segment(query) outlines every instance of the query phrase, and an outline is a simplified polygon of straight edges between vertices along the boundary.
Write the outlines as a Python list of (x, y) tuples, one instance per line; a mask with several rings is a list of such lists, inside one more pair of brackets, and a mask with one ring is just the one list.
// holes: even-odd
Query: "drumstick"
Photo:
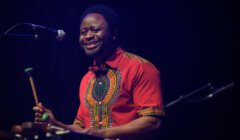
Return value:
[(28, 75), (29, 76), (29, 80), (31, 85), (32, 90), (35, 101), (36, 106), (39, 106), (39, 103), (37, 95), (36, 90), (33, 79), (31, 75), (31, 71), (33, 71), (33, 68), (26, 68), (25, 71)]

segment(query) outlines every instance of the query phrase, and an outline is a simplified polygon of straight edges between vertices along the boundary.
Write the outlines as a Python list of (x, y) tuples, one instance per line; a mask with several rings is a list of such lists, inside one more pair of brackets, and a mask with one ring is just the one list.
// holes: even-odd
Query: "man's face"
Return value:
[(102, 15), (95, 13), (90, 13), (92, 14), (88, 14), (82, 21), (82, 22), (80, 26), (80, 35), (79, 40), (80, 44), (84, 50), (87, 55), (95, 57), (99, 55), (102, 55), (107, 48), (108, 47), (106, 47), (109, 42), (110, 37), (109, 28), (108, 24)]

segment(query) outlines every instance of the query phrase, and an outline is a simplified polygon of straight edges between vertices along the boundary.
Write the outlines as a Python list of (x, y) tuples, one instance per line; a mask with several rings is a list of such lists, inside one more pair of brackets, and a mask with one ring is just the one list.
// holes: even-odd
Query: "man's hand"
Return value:
[(39, 127), (45, 130), (46, 129), (47, 129), (48, 124), (53, 125), (51, 126), (56, 126), (64, 129), (74, 131), (78, 131), (82, 130), (82, 128), (78, 126), (72, 125), (67, 125), (58, 121), (59, 120), (56, 120), (54, 115), (51, 110), (50, 110), (45, 107), (44, 107), (40, 102), (38, 106), (34, 106), (33, 109), (35, 113), (35, 125), (36, 123), (37, 127)]
[(44, 123), (42, 124), (50, 123), (54, 125), (56, 121), (56, 120), (53, 113), (52, 112), (52, 111), (46, 108), (40, 103), (39, 102), (39, 106), (37, 106), (33, 107), (33, 109), (35, 112), (35, 123)]

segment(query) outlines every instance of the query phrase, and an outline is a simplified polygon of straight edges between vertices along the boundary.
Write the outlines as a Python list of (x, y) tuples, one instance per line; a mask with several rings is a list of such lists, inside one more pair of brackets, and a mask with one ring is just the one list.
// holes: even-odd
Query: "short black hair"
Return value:
[(109, 6), (103, 5), (96, 5), (92, 6), (86, 9), (83, 13), (83, 14), (81, 18), (81, 23), (82, 21), (88, 14), (95, 13), (101, 14), (107, 22), (110, 28), (110, 32), (114, 34), (116, 34), (116, 32), (118, 32), (120, 21), (118, 14), (111, 8)]

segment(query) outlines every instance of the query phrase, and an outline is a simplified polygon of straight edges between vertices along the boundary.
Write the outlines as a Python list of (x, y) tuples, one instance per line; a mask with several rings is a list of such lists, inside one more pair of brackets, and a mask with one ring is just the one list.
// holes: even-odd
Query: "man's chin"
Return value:
[(97, 55), (99, 52), (100, 48), (96, 47), (98, 48), (92, 49), (88, 49), (84, 48), (84, 50), (86, 54), (87, 55), (91, 57), (93, 57), (97, 56)]
[(99, 54), (100, 51), (102, 47), (102, 44), (100, 43), (95, 46), (96, 47), (82, 46), (82, 47), (84, 50), (86, 54), (87, 55), (93, 57), (94, 57)]

